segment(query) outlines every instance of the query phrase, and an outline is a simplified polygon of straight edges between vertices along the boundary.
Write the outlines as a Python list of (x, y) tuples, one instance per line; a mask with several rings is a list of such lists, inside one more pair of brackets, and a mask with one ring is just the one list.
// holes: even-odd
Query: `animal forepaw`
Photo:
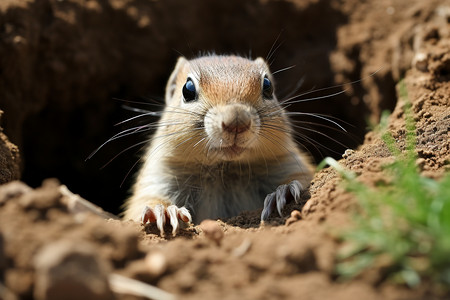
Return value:
[(261, 214), (261, 221), (267, 220), (270, 215), (276, 208), (280, 216), (282, 216), (282, 210), (288, 201), (292, 199), (297, 203), (299, 202), (301, 194), (303, 187), (298, 180), (294, 180), (287, 184), (279, 185), (275, 192), (271, 193), (267, 195), (264, 201), (264, 206), (263, 210)]
[(144, 225), (148, 223), (156, 223), (158, 229), (159, 229), (161, 236), (164, 236), (164, 226), (168, 220), (172, 227), (172, 233), (174, 237), (179, 229), (179, 220), (188, 223), (192, 222), (192, 217), (188, 210), (184, 207), (179, 208), (175, 205), (165, 206), (163, 204), (159, 204), (153, 207), (145, 206), (141, 218), (141, 223)]

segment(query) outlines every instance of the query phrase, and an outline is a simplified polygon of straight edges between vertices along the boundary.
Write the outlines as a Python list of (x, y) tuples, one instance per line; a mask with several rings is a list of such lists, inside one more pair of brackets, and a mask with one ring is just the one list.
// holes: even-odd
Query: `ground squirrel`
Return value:
[(164, 223), (169, 222), (175, 235), (179, 227), (179, 221), (197, 223), (204, 219), (225, 218), (238, 215), (242, 211), (262, 208), (261, 221), (266, 219), (276, 208), (280, 213), (288, 198), (299, 200), (301, 192), (309, 185), (313, 170), (308, 158), (299, 150), (292, 136), (292, 127), (283, 107), (275, 97), (272, 74), (263, 58), (252, 60), (236, 56), (209, 55), (190, 60), (180, 57), (168, 81), (165, 98), (166, 104), (156, 131), (142, 159), (143, 163), (132, 190), (132, 195), (125, 204), (124, 219), (139, 220), (144, 223), (155, 223), (163, 236)]

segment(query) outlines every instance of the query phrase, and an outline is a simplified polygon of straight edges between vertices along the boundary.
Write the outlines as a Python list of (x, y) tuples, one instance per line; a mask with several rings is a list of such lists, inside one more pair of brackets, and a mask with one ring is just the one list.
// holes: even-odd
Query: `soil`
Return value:
[[(68, 192), (66, 187), (106, 210), (117, 213), (133, 176), (128, 177), (122, 190), (118, 186), (138, 156), (130, 154), (99, 171), (103, 159), (84, 162), (89, 153), (113, 134), (113, 123), (124, 118), (122, 102), (113, 98), (137, 100), (137, 96), (162, 95), (166, 79), (180, 52), (192, 57), (198, 50), (246, 54), (251, 48), (253, 56), (265, 56), (274, 47), (273, 71), (292, 65), (299, 66), (276, 76), (279, 92), (288, 94), (303, 76), (305, 80), (298, 93), (343, 84), (346, 92), (328, 99), (303, 103), (292, 110), (331, 114), (347, 125), (348, 132), (337, 135), (322, 125), (308, 137), (317, 141), (315, 146), (305, 145), (317, 159), (332, 154), (347, 168), (356, 172), (360, 181), (372, 186), (383, 178), (382, 167), (393, 159), (376, 131), (365, 132), (366, 121), (376, 125), (383, 110), (390, 109), (389, 130), (401, 148), (405, 143), (404, 106), (410, 100), (416, 124), (418, 164), (423, 175), (437, 180), (450, 170), (450, 2), (412, 0), (274, 1), (206, 1), (75, 0), (55, 1), (20, 0), (0, 2), (0, 104), (4, 134), (0, 132), (0, 183), (0, 214), (0, 299), (143, 299), (138, 296), (118, 292), (110, 274), (118, 274), (154, 285), (182, 299), (434, 299), (450, 297), (424, 284), (414, 290), (382, 279), (382, 266), (376, 266), (368, 273), (346, 282), (339, 280), (335, 274), (336, 253), (343, 245), (336, 237), (337, 229), (352, 226), (351, 217), (356, 200), (341, 187), (339, 175), (330, 167), (316, 173), (304, 203), (289, 203), (282, 217), (274, 216), (262, 227), (259, 221), (260, 211), (245, 212), (228, 220), (213, 220), (181, 230), (177, 236), (159, 236), (155, 228), (113, 218), (101, 211), (71, 205), (78, 197)], [(98, 155), (106, 161), (137, 141), (131, 140), (102, 149)], [(339, 87), (306, 96), (330, 95), (343, 88)], [(334, 139), (322, 139), (324, 134)]]
[[(8, 137), (3, 133), (3, 130), (0, 126), (0, 184), (6, 183), (20, 178), (20, 156), (18, 147), (9, 141)], [(3, 113), (0, 109), (0, 118)]]

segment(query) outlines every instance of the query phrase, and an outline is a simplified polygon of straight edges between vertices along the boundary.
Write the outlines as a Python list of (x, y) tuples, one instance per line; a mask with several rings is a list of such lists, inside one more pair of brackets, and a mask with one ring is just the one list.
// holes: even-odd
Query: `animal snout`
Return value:
[(221, 122), (222, 130), (229, 133), (235, 134), (239, 134), (244, 132), (250, 129), (251, 125), (251, 115), (247, 108), (241, 105), (232, 105), (234, 106), (229, 106), (225, 109), (223, 113)]
[(229, 124), (227, 124), (224, 122), (222, 122), (222, 129), (230, 133), (238, 133), (236, 134), (242, 133), (246, 131), (250, 128), (250, 120), (246, 120), (248, 121), (244, 123), (240, 122), (233, 122)]

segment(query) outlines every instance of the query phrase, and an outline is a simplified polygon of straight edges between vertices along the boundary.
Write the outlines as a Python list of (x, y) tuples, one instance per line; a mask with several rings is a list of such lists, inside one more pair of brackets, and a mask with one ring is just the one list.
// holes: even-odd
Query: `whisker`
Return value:
[(158, 145), (155, 147), (151, 153), (149, 153), (149, 158), (157, 153), (160, 149), (164, 149), (164, 147), (167, 143), (168, 144), (174, 140), (168, 138), (168, 137), (174, 136), (174, 135), (187, 133), (191, 132), (194, 130), (199, 129), (197, 128), (193, 128), (195, 129), (191, 129), (183, 131), (179, 131), (153, 137), (152, 141), (153, 143), (156, 139), (167, 138), (169, 139), (160, 141)]
[(296, 126), (303, 126), (301, 125), (309, 126), (307, 125), (311, 126), (308, 128), (316, 128), (314, 127), (324, 128), (337, 133), (352, 137), (352, 139), (356, 137), (353, 133), (349, 132), (345, 132), (340, 129), (330, 125), (323, 124), (323, 123), (300, 120), (297, 120), (291, 119), (291, 123), (295, 129)]
[(333, 127), (328, 125), (315, 122), (302, 121), (298, 120), (296, 121), (292, 121), (292, 127), (295, 128), (299, 128), (299, 129), (303, 128), (302, 125), (306, 125), (305, 126), (309, 125), (310, 127), (307, 128), (312, 128), (316, 127), (325, 128), (331, 131), (333, 131), (337, 133), (346, 134), (351, 134), (347, 132), (343, 132), (341, 129)]
[[(274, 49), (275, 46), (281, 36), (281, 35), (283, 32), (283, 30), (281, 30), (271, 47), (267, 55), (265, 60), (268, 62), (269, 62), (269, 61), (275, 52), (278, 49), (279, 45), (278, 47)], [(273, 49), (273, 53), (272, 51)]]
[(275, 52), (282, 46), (283, 42), (280, 42), (278, 46), (275, 48), (270, 56), (267, 60), (267, 61), (269, 64), (270, 67), (275, 60), (274, 58), (271, 62), (271, 60), (274, 56)]
[(173, 148), (176, 149), (180, 146), (189, 141), (197, 137), (198, 136), (194, 135), (177, 144), (177, 145)]
[[(132, 166), (128, 171), (122, 181), (120, 185), (120, 187), (121, 189), (123, 185), (128, 177), (132, 171), (141, 160), (142, 158), (140, 157)], [(139, 151), (143, 149), (142, 147)]]
[[(323, 154), (321, 150), (317, 147), (317, 145), (323, 148), (333, 152), (337, 153), (337, 152), (318, 142), (311, 138), (306, 135), (296, 132), (294, 132), (293, 135), (298, 139), (307, 143), (313, 147), (314, 147), (315, 150), (323, 156)], [(297, 145), (301, 147), (308, 152), (313, 156), (307, 147), (303, 144), (296, 143)]]
[[(119, 101), (142, 105), (150, 105), (159, 107), (164, 108), (171, 108), (175, 110), (169, 112), (176, 112), (176, 110), (184, 111), (185, 112), (189, 114), (197, 116), (201, 116), (201, 113), (200, 113), (183, 108), (177, 106), (173, 106), (158, 102), (156, 100), (149, 98), (145, 98), (152, 101), (155, 103), (152, 103), (139, 101), (122, 99), (118, 98), (112, 98)], [(132, 110), (141, 111), (145, 113), (151, 113), (153, 112), (148, 110), (142, 109), (129, 107), (129, 110)], [(159, 114), (163, 114), (163, 110), (159, 112), (154, 112), (152, 113)]]
[(151, 139), (154, 140), (161, 138), (164, 138), (179, 134), (190, 133), (193, 131), (198, 130), (203, 130), (203, 128), (188, 128), (190, 129), (185, 129), (187, 130), (173, 132), (162, 135), (155, 136)]
[(266, 134), (270, 134), (275, 137), (275, 139), (267, 137), (265, 135), (261, 135), (261, 136), (266, 138), (267, 140), (271, 142), (275, 145), (283, 147), (291, 156), (296, 161), (299, 166), (299, 167), (303, 167), (302, 163), (299, 160), (296, 154), (294, 153), (286, 147), (283, 144), (279, 137), (275, 135), (271, 132), (269, 131), (265, 131)]
[(348, 90), (346, 89), (343, 90), (332, 94), (310, 98), (294, 100), (295, 99), (304, 95), (298, 95), (281, 101), (280, 104), (291, 104), (305, 102), (313, 101), (322, 99), (329, 98), (345, 93)]
[(281, 72), (288, 70), (289, 70), (296, 67), (296, 65), (291, 65), (293, 66), (286, 67), (273, 72), (272, 71), (272, 75), (274, 75)]
[(381, 70), (384, 68), (382, 66), (375, 71), (364, 77), (360, 79), (346, 83), (340, 84), (335, 85), (318, 89), (314, 89), (300, 94), (295, 97), (299, 97), (304, 96), (306, 95), (317, 92), (328, 90), (336, 88), (341, 87), (348, 85), (352, 85), (363, 81), (364, 80), (373, 76)]
[[(273, 149), (268, 148), (270, 152), (271, 152), (273, 157), (278, 164), (280, 164), (280, 160), (279, 162), (278, 157), (272, 150)], [(258, 140), (260, 136), (261, 137), (262, 137), (268, 140), (269, 140), (269, 138), (265, 136), (263, 135), (265, 134), (262, 134), (258, 135)], [(263, 157), (265, 158), (264, 152), (262, 150), (262, 146), (258, 147), (261, 148), (261, 152)], [(265, 161), (267, 173), (268, 175), (268, 167), (267, 162), (264, 158)], [(275, 144), (274, 142), (273, 144)]]
[[(137, 133), (142, 133), (159, 127), (168, 126), (172, 126), (184, 124), (184, 122), (179, 121), (181, 122), (158, 122), (144, 125), (130, 128), (124, 130), (116, 134), (112, 137), (110, 138), (99, 147), (100, 148), (104, 146), (108, 143), (117, 139)], [(141, 130), (144, 129), (146, 130)]]
[(200, 112), (195, 111), (191, 110), (189, 110), (185, 108), (174, 106), (166, 105), (166, 108), (170, 108), (172, 109), (179, 110), (188, 114), (195, 116), (201, 116), (204, 115)]
[[(319, 131), (309, 127), (301, 126), (293, 123), (290, 125), (294, 128), (298, 129), (305, 130), (319, 134), (328, 138), (339, 144), (344, 147), (348, 147), (347, 146), (334, 139), (323, 133)], [(295, 131), (290, 129), (286, 129), (281, 127), (276, 124), (268, 122), (265, 123), (265, 124), (261, 126), (261, 127), (273, 129), (274, 130), (292, 134), (297, 135), (299, 131)], [(340, 130), (333, 127), (318, 123), (310, 123), (312, 124), (316, 124), (320, 126), (335, 130), (337, 132), (348, 133), (344, 130), (345, 131), (340, 131)]]
[[(298, 126), (299, 125), (295, 125), (296, 128), (312, 132), (316, 133), (329, 139), (342, 146), (343, 147), (347, 148), (347, 146), (341, 142), (331, 137), (330, 136), (319, 131), (311, 128)], [(297, 132), (293, 133), (296, 134), (296, 133)]]
[(127, 119), (119, 122), (113, 125), (116, 126), (117, 126), (134, 120), (140, 118), (148, 116), (161, 116), (163, 112), (148, 112), (141, 114)]
[[(145, 114), (153, 112), (154, 111), (152, 111), (144, 109), (138, 108), (133, 107), (128, 105), (122, 105), (121, 107), (126, 110), (138, 113), (143, 113)], [(154, 113), (158, 113), (156, 112), (154, 112)]]
[(198, 142), (193, 145), (193, 148), (197, 147), (198, 145), (206, 139), (206, 137), (203, 138), (198, 141)]
[[(341, 154), (341, 153), (335, 150), (316, 140), (303, 134), (299, 133), (295, 133), (294, 136), (299, 139), (305, 142), (314, 147), (317, 152), (323, 157), (324, 155), (320, 149), (316, 146), (320, 146), (320, 147), (329, 151), (335, 154)], [(301, 144), (302, 148), (307, 149), (308, 149), (305, 145)], [(308, 152), (312, 153), (309, 151), (308, 151)]]
[[(99, 169), (103, 169), (108, 165), (115, 159), (122, 154), (131, 149), (146, 143), (148, 143), (147, 139), (146, 141), (143, 141), (128, 147), (121, 151), (112, 158), (105, 164)], [(142, 148), (141, 149), (142, 151)]]
[(307, 151), (313, 158), (313, 156), (310, 150), (304, 144), (304, 142), (313, 147), (319, 154), (323, 156), (322, 152), (321, 151), (318, 146), (327, 149), (327, 147), (318, 142), (312, 138), (306, 135), (299, 132), (294, 132), (293, 135), (296, 139), (296, 142), (297, 146), (301, 147), (304, 151)]
[[(354, 125), (339, 118), (332, 115), (327, 114), (315, 113), (314, 114), (314, 115), (323, 116), (321, 117), (326, 117), (331, 120), (334, 120), (340, 123), (342, 123), (347, 126), (355, 128), (355, 126)], [(302, 120), (294, 119), (295, 122), (300, 121)]]
[[(183, 157), (187, 150), (189, 150), (189, 152), (186, 157), (184, 167), (185, 170), (188, 163), (190, 157), (195, 150), (196, 146), (192, 146), (194, 147), (186, 148), (185, 148), (183, 152)], [(191, 137), (181, 142), (174, 147), (175, 148), (177, 148), (190, 140), (201, 137), (203, 135), (199, 132), (197, 132)], [(191, 174), (187, 180), (186, 179), (185, 184), (187, 184), (188, 180), (193, 175)], [(198, 145), (200, 143), (198, 142), (194, 145)], [(202, 140), (205, 138), (201, 139)]]
[[(159, 97), (141, 96), (137, 98), (140, 99), (147, 101), (140, 104), (147, 105), (153, 105), (163, 107), (167, 104), (166, 103), (165, 98), (160, 96)], [(133, 101), (140, 102), (136, 100), (135, 100)], [(139, 104), (138, 102), (137, 104)]]
[[(121, 132), (116, 134), (112, 137), (110, 138), (93, 151), (85, 160), (86, 161), (90, 159), (100, 150), (106, 145), (110, 142), (119, 138), (129, 135), (133, 134), (140, 131), (140, 129), (145, 128), (147, 128), (147, 124), (143, 126), (135, 127), (127, 129)], [(131, 134), (130, 132), (131, 130)]]
[(267, 123), (261, 126), (262, 129), (272, 129), (276, 131), (279, 131), (284, 133), (288, 133), (288, 134), (292, 133), (292, 131), (288, 129), (284, 128), (281, 127), (276, 124), (273, 124)]
[[(305, 80), (305, 79), (304, 75), (300, 80), (298, 80), (294, 88), (286, 95), (281, 98), (289, 98), (296, 93), (300, 89), (303, 84)], [(279, 93), (283, 93), (286, 91), (282, 91)]]
[[(159, 127), (166, 126), (172, 126), (185, 124), (186, 123), (181, 121), (176, 123), (174, 122), (158, 122), (141, 126), (134, 127), (126, 129), (114, 135), (110, 138), (107, 140), (91, 153), (85, 160), (86, 161), (92, 158), (99, 151), (105, 146), (109, 143), (115, 140), (138, 133), (144, 133), (144, 132), (152, 130)], [(172, 134), (179, 134), (187, 132), (194, 129), (190, 129), (186, 131), (179, 131)], [(153, 137), (156, 138), (163, 137), (166, 135), (161, 135), (163, 136)]]
[[(308, 136), (296, 131), (287, 130), (280, 127), (272, 124), (269, 124), (264, 127), (277, 131), (280, 131), (286, 133), (291, 134), (295, 137), (308, 143), (311, 145), (322, 155), (322, 153), (318, 147), (317, 148), (316, 144), (325, 149), (334, 153), (339, 154), (341, 154), (339, 152), (334, 150), (315, 140)], [(347, 146), (334, 139), (329, 136), (322, 133), (309, 128), (297, 126), (293, 126), (304, 130), (313, 131), (328, 138), (329, 139), (341, 145), (342, 146), (347, 148)], [(307, 149), (303, 144), (302, 146), (306, 149)]]
[(267, 118), (268, 117), (277, 116), (285, 111), (288, 106), (289, 108), (289, 105), (284, 106), (286, 107), (280, 107), (276, 110), (270, 111), (271, 112), (267, 111), (266, 113)]
[(135, 116), (125, 120), (119, 122), (114, 125), (115, 126), (117, 126), (134, 120), (140, 118), (148, 116), (161, 116), (165, 113), (169, 113), (178, 114), (188, 115), (199, 116), (200, 114), (194, 112), (182, 111), (176, 111), (164, 110), (166, 111), (153, 112), (149, 112)]
[(347, 132), (347, 130), (345, 128), (335, 121), (334, 121), (329, 118), (323, 116), (319, 114), (310, 113), (302, 112), (286, 112), (285, 114), (289, 116), (293, 115), (295, 116), (300, 115), (304, 115), (313, 117), (317, 118), (322, 119), (335, 125), (345, 132)]
[(160, 101), (154, 99), (148, 98), (144, 98), (147, 100), (151, 100), (152, 102), (153, 103), (148, 102), (138, 101), (134, 100), (124, 99), (114, 97), (113, 100), (129, 103), (133, 104), (144, 105), (152, 105), (157, 106), (164, 107), (164, 103)]

